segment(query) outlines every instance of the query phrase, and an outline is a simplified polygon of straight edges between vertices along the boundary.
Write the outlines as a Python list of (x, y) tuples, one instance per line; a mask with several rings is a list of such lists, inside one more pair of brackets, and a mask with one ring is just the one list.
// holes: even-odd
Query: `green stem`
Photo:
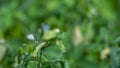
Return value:
[(39, 51), (40, 52), (42, 49), (46, 44), (46, 42), (44, 42), (42, 43), (36, 47), (37, 48), (33, 51), (32, 55), (33, 57), (37, 57)]

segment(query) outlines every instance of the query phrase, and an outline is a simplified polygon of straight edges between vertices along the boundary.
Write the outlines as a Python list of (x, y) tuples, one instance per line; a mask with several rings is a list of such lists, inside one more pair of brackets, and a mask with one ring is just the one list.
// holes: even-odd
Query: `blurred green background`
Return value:
[[(64, 36), (63, 40), (62, 40), (66, 48), (65, 59), (66, 62), (68, 66), (68, 68), (109, 68), (112, 66), (115, 68), (114, 66), (115, 64), (112, 65), (113, 61), (110, 57), (111, 53), (112, 53), (111, 48), (119, 48), (120, 42), (120, 0), (0, 0), (0, 68), (13, 68), (14, 66), (15, 58), (18, 48), (23, 45), (23, 44), (28, 42), (28, 40), (26, 37), (28, 34), (33, 33), (33, 34), (38, 33), (41, 28), (41, 23), (45, 23), (49, 25), (52, 29), (58, 28), (62, 32), (64, 32)], [(116, 68), (120, 68), (119, 61), (120, 63), (119, 58), (118, 63), (116, 59), (116, 61), (118, 65)], [(112, 58), (119, 57), (117, 56), (117, 55)]]

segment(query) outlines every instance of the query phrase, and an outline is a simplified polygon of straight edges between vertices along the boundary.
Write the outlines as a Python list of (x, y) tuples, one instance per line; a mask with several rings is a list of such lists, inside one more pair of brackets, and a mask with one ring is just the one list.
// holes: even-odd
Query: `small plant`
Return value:
[[(21, 47), (19, 48), (18, 53), (15, 59), (15, 64), (13, 65), (17, 68), (65, 68), (65, 61), (63, 55), (65, 51), (65, 49), (64, 45), (61, 40), (62, 38), (62, 31), (61, 33), (59, 29), (56, 29), (50, 30), (48, 25), (47, 25), (43, 23), (42, 25), (42, 29), (41, 33), (37, 35), (33, 34), (28, 34), (27, 37), (30, 41), (31, 39), (30, 43), (26, 44), (25, 44)], [(37, 36), (40, 35), (39, 37)]]

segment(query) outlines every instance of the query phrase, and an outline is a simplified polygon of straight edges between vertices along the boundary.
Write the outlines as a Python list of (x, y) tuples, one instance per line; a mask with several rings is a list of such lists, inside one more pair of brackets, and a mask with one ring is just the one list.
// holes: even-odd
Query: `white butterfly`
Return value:
[(35, 38), (33, 34), (28, 34), (27, 37), (29, 40), (35, 40)]

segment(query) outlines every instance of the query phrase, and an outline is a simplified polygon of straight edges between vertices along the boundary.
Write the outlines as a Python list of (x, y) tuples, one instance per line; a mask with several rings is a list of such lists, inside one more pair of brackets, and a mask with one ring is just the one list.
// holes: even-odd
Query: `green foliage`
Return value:
[[(109, 68), (109, 65), (110, 66), (114, 68), (119, 68), (119, 61), (117, 60), (120, 56), (116, 53), (118, 49), (119, 52), (120, 42), (120, 18), (120, 1), (118, 0), (0, 0), (0, 50), (1, 50), (0, 55), (0, 64), (0, 68), (13, 68), (17, 67), (21, 68), (24, 67), (33, 68), (41, 66), (43, 68), (97, 68)], [(33, 34), (34, 38), (30, 39), (26, 39), (28, 34)], [(51, 28), (46, 27), (46, 28), (42, 26), (42, 23), (46, 23)], [(1, 47), (3, 47), (5, 51), (2, 50)]]
[[(57, 34), (53, 34), (52, 32), (54, 31), (51, 30), (49, 30), (45, 32), (44, 31), (42, 39), (40, 40), (36, 38), (36, 39), (35, 41), (34, 36), (33, 34), (29, 34), (27, 37), (29, 40), (34, 41), (32, 46), (32, 44), (27, 45), (29, 44), (25, 44), (24, 46), (20, 47), (18, 51), (18, 55), (15, 57), (18, 58), (14, 61), (16, 61), (15, 64), (16, 64), (15, 67), (22, 68), (34, 68), (32, 67), (39, 68), (46, 68), (44, 67), (48, 68), (50, 67), (53, 68), (51, 67), (56, 68), (61, 68), (65, 67), (65, 61), (62, 61), (65, 59), (62, 59), (63, 53), (65, 52), (65, 48), (63, 44), (60, 39), (63, 39), (58, 37), (62, 34), (57, 35), (59, 34), (55, 32), (53, 32)], [(53, 46), (50, 50), (50, 52), (48, 52), (44, 54), (43, 53), (49, 49), (46, 48), (50, 47)], [(53, 54), (54, 55), (51, 55), (55, 57), (52, 57), (48, 54), (52, 54), (52, 52), (51, 51), (57, 51), (55, 52), (59, 54), (56, 54), (53, 52)], [(48, 37), (47, 39), (43, 37)], [(54, 50), (53, 47), (54, 47), (56, 48)], [(54, 46), (58, 46), (56, 47)], [(47, 67), (46, 66), (47, 63)], [(37, 45), (34, 45), (35, 44)], [(55, 50), (56, 49), (58, 50)], [(45, 57), (46, 56), (48, 57)]]
[(110, 63), (111, 68), (119, 68), (120, 67), (119, 63), (120, 65), (120, 57), (119, 59), (120, 54), (118, 53), (120, 53), (120, 49), (118, 48), (111, 48), (111, 53), (110, 58), (111, 56)]

